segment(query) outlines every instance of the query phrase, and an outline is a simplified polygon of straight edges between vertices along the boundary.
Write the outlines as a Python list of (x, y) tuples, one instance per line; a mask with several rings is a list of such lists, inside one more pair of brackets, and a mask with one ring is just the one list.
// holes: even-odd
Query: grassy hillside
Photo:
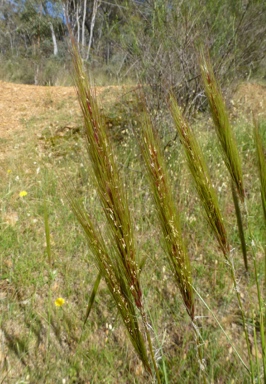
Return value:
[[(102, 278), (88, 321), (84, 324), (88, 304), (98, 272), (82, 229), (70, 208), (66, 192), (71, 191), (75, 199), (92, 215), (93, 221), (111, 248), (109, 226), (104, 215), (91, 165), (86, 152), (86, 142), (82, 128), (83, 123), (74, 90), (69, 88), (32, 87), (1, 84), (1, 88), (8, 92), (3, 99), (3, 128), (1, 135), (1, 168), (0, 297), (0, 383), (151, 383), (155, 380), (145, 371), (131, 344), (115, 302)], [(132, 88), (114, 88), (101, 89), (101, 112), (104, 116), (107, 129), (113, 143), (119, 173), (127, 195), (134, 231), (138, 260), (142, 266), (139, 278), (148, 319), (152, 344), (163, 383), (249, 383), (251, 378), (240, 359), (249, 367), (249, 356), (244, 334), (243, 317), (240, 310), (227, 262), (209, 228), (187, 164), (185, 156), (168, 111), (157, 111), (152, 117), (158, 129), (175, 203), (179, 211), (184, 240), (190, 260), (193, 285), (210, 309), (195, 295), (195, 318), (191, 323), (165, 253), (164, 239), (138, 143), (144, 111)], [(264, 315), (259, 309), (256, 284), (260, 285), (263, 294), (265, 290), (265, 225), (260, 193), (260, 186), (253, 132), (253, 124), (249, 108), (251, 90), (245, 91), (240, 87), (231, 102), (230, 117), (242, 165), (246, 204), (241, 206), (246, 242), (249, 271), (245, 272), (231, 190), (231, 181), (220, 151), (212, 120), (208, 115), (199, 115), (189, 123), (205, 156), (213, 186), (217, 194), (230, 245), (230, 259), (233, 263), (239, 296), (243, 307), (251, 354), (258, 382), (263, 382), (263, 357), (259, 328)], [(255, 85), (259, 91), (252, 99), (254, 109), (261, 119), (260, 130), (265, 151), (266, 145), (266, 118), (260, 104), (266, 102), (265, 87)], [(253, 256), (258, 269), (257, 279), (254, 273)], [(196, 341), (195, 328), (201, 334)], [(255, 105), (256, 96), (260, 101)]]

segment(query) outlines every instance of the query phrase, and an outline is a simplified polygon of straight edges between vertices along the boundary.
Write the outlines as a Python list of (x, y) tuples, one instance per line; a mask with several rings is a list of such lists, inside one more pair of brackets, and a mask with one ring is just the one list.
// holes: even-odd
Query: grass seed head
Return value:
[(225, 256), (227, 257), (229, 250), (229, 246), (227, 234), (224, 224), (221, 212), (220, 211), (218, 200), (216, 193), (212, 185), (208, 169), (202, 152), (194, 134), (190, 127), (184, 118), (174, 96), (171, 94), (170, 101), (170, 108), (177, 132), (185, 151), (188, 164), (191, 174), (195, 182), (195, 184), (199, 197), (204, 208), (208, 223), (212, 229), (217, 240)]
[(211, 113), (216, 131), (222, 150), (224, 160), (232, 179), (234, 182), (239, 195), (243, 202), (245, 196), (243, 184), (243, 180), (241, 164), (239, 153), (237, 147), (231, 126), (229, 120), (229, 116), (222, 95), (220, 88), (216, 80), (210, 60), (206, 59), (205, 55), (201, 52), (201, 61), (200, 65), (201, 69), (201, 75), (203, 80), (205, 91), (209, 104)]
[(192, 320), (194, 317), (194, 299), (193, 292), (191, 288), (191, 268), (189, 258), (182, 234), (178, 211), (174, 200), (172, 191), (164, 158), (161, 152), (159, 139), (156, 134), (147, 111), (146, 110), (139, 141), (139, 143), (146, 168), (147, 168), (150, 184), (158, 214), (168, 258), (187, 311)]
[(72, 55), (74, 67), (74, 76), (78, 97), (84, 120), (84, 131), (87, 143), (87, 149), (94, 172), (97, 190), (106, 219), (109, 242), (107, 250), (106, 243), (91, 217), (75, 200), (73, 196), (69, 197), (71, 206), (84, 230), (90, 247), (94, 255), (97, 266), (106, 283), (120, 313), (124, 324), (128, 332), (132, 344), (147, 370), (151, 372), (147, 349), (137, 315), (137, 310), (144, 314), (139, 277), (139, 270), (136, 260), (134, 233), (125, 189), (118, 170), (112, 145), (107, 134), (105, 125), (82, 64), (74, 39), (72, 39)]

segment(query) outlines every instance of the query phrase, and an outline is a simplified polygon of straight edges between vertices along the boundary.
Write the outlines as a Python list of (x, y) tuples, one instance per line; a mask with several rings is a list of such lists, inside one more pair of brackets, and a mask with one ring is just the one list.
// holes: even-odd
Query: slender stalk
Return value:
[(264, 310), (265, 312), (263, 300), (262, 298), (258, 277), (258, 270), (257, 266), (256, 257), (254, 253), (254, 251), (252, 251), (253, 257), (253, 261), (255, 278), (256, 284), (257, 292), (259, 307), (259, 313), (260, 319), (259, 317), (260, 331), (262, 349), (263, 363), (264, 378), (264, 382), (266, 382), (266, 347), (265, 338), (264, 317)]
[[(248, 229), (249, 237), (251, 240), (251, 251), (253, 263), (255, 280), (256, 282), (257, 295), (259, 307), (259, 316), (260, 332), (262, 349), (263, 363), (264, 378), (264, 382), (266, 382), (266, 352), (265, 331), (264, 323), (265, 315), (265, 306), (263, 298), (261, 292), (259, 281), (259, 273), (257, 264), (257, 260), (255, 252), (255, 243), (253, 239), (252, 232), (249, 223), (248, 224)], [(248, 217), (248, 208), (246, 203), (245, 201), (245, 206), (246, 214)]]
[[(143, 122), (140, 136), (138, 140), (139, 145), (147, 172), (161, 228), (163, 235), (163, 239), (169, 262), (188, 314), (192, 322), (194, 318), (194, 299), (191, 287), (191, 271), (190, 262), (185, 243), (183, 239), (178, 210), (173, 197), (173, 192), (170, 183), (165, 161), (161, 150), (162, 146), (153, 126), (151, 119), (146, 109), (145, 109)], [(203, 360), (201, 355), (200, 360)]]
[(250, 375), (250, 371), (248, 367), (245, 363), (241, 356), (234, 345), (233, 342), (225, 331), (214, 312), (213, 312), (209, 306), (205, 301), (197, 289), (192, 285), (192, 288), (193, 290), (196, 294), (207, 309), (211, 314), (215, 320), (217, 324), (225, 336), (232, 348), (239, 360)]
[(254, 370), (252, 354), (251, 347), (249, 339), (248, 330), (245, 313), (242, 303), (239, 287), (235, 273), (234, 265), (232, 259), (228, 258), (227, 263), (228, 263), (231, 276), (234, 286), (234, 288), (236, 295), (241, 315), (243, 326), (245, 338), (247, 349), (250, 367), (250, 373), (252, 380), (253, 383), (255, 378), (254, 374)]
[(265, 149), (262, 142), (262, 138), (260, 134), (260, 126), (257, 120), (254, 117), (253, 132), (255, 145), (257, 157), (257, 161), (259, 174), (261, 189), (261, 195), (262, 205), (264, 216), (264, 220), (266, 225), (266, 162), (264, 153)]
[(206, 58), (202, 51), (201, 56), (201, 73), (205, 89), (205, 91), (209, 104), (211, 113), (216, 131), (222, 150), (224, 161), (238, 192), (241, 199), (243, 202), (245, 194), (243, 184), (242, 168), (239, 154), (231, 126), (229, 120), (229, 116), (222, 95), (220, 88), (216, 80), (210, 60)]
[[(206, 58), (201, 51), (201, 73), (207, 98), (209, 103), (211, 113), (217, 135), (219, 140), (223, 158), (232, 180), (232, 182), (242, 202), (244, 201), (245, 195), (243, 183), (242, 167), (239, 152), (236, 143), (232, 128), (230, 124), (229, 117), (222, 94), (221, 90), (216, 80), (210, 60)], [(232, 189), (234, 204), (237, 220), (242, 252), (246, 271), (248, 270), (248, 265), (245, 239), (241, 215), (238, 202), (234, 189)]]
[[(161, 373), (162, 378), (161, 381), (165, 384), (169, 384), (169, 381), (167, 372), (167, 368), (165, 360), (165, 358), (163, 355), (163, 353), (160, 353), (159, 359), (155, 357), (155, 361), (156, 361), (160, 360), (162, 365), (162, 370), (161, 368), (162, 374)], [(157, 332), (156, 332), (152, 317), (149, 312), (149, 318), (151, 321), (151, 325), (147, 324), (148, 328), (151, 328), (152, 326), (154, 337), (156, 338), (156, 342), (158, 346), (155, 356), (158, 355), (159, 352), (162, 351), (162, 347), (164, 340), (164, 336), (163, 336), (162, 340), (159, 340)], [(167, 332), (165, 330), (165, 332), (164, 334)]]
[(195, 136), (189, 125), (184, 118), (175, 98), (172, 94), (170, 97), (170, 108), (177, 132), (184, 148), (187, 159), (187, 162), (192, 176), (201, 202), (204, 208), (207, 220), (213, 232), (224, 255), (226, 256), (229, 250), (229, 246), (227, 233), (219, 206), (217, 194), (212, 186), (212, 184), (207, 165), (202, 152)]
[[(184, 148), (191, 173), (194, 179), (198, 194), (205, 210), (207, 219), (215, 235), (222, 250), (232, 278), (242, 319), (249, 360), (251, 377), (254, 381), (254, 372), (252, 356), (245, 314), (240, 295), (233, 264), (229, 249), (229, 245), (226, 232), (220, 211), (217, 197), (212, 185), (204, 158), (196, 139), (191, 129), (183, 117), (181, 112), (173, 96), (170, 96), (170, 109), (182, 144)], [(237, 149), (235, 145), (231, 134), (231, 130), (224, 105), (213, 75), (207, 66), (202, 70), (208, 73), (204, 73), (207, 90), (213, 117), (222, 146), (226, 163), (229, 169), (232, 180), (232, 190), (239, 230), (244, 255), (246, 256), (246, 250), (242, 220), (238, 200), (234, 188), (236, 187), (240, 197), (244, 200), (244, 195), (242, 175)], [(247, 269), (247, 258), (245, 257), (245, 265)]]
[(254, 345), (256, 361), (257, 375), (257, 379), (259, 384), (261, 382), (260, 377), (260, 371), (259, 366), (260, 368), (258, 353), (258, 343), (256, 331), (255, 316), (255, 312), (253, 311), (252, 317), (253, 327), (253, 331)]
[[(264, 221), (266, 226), (266, 162), (264, 153), (265, 149), (262, 142), (262, 138), (260, 134), (260, 127), (258, 121), (254, 117), (253, 132), (256, 151), (259, 175), (261, 190), (261, 199), (264, 217)], [(264, 260), (264, 283), (266, 289), (266, 244), (264, 244), (265, 259)]]
[(101, 270), (98, 274), (94, 284), (93, 287), (88, 304), (88, 305), (84, 321), (84, 325), (85, 325), (89, 316), (93, 305), (95, 300), (96, 294), (98, 290), (99, 285), (102, 277), (102, 275)]
[(154, 369), (158, 384), (161, 384), (161, 380), (159, 370), (156, 361), (153, 347), (150, 333), (149, 328), (150, 326), (148, 325), (147, 316), (144, 310), (141, 307), (140, 311), (147, 339), (150, 353)]
[(45, 197), (44, 199), (44, 222), (46, 241), (46, 250), (48, 258), (48, 262), (51, 267), (52, 262), (51, 249), (51, 241), (50, 234), (49, 217), (47, 205)]
[(118, 309), (132, 344), (140, 359), (141, 359), (146, 370), (151, 374), (151, 370), (147, 353), (145, 342), (140, 329), (138, 318), (135, 306), (132, 300), (132, 292), (124, 275), (116, 267), (115, 249), (112, 246), (107, 249), (106, 244), (102, 237), (100, 230), (94, 225), (91, 217), (76, 200), (69, 190), (67, 196), (67, 197), (71, 207), (81, 225), (82, 226), (87, 238), (89, 247), (94, 257), (96, 264), (104, 279)]
[(198, 357), (199, 359), (200, 371), (203, 375), (203, 380), (204, 384), (207, 383), (206, 373), (205, 372), (206, 366), (204, 358), (204, 353), (203, 349), (204, 347), (203, 340), (198, 327), (194, 321), (192, 323), (193, 329), (195, 333), (197, 348)]
[(235, 210), (237, 221), (239, 236), (241, 242), (242, 256), (243, 254), (244, 263), (246, 271), (248, 271), (248, 270), (247, 249), (246, 244), (244, 231), (242, 218), (237, 194), (235, 188), (233, 181), (232, 180), (231, 186), (232, 194)]

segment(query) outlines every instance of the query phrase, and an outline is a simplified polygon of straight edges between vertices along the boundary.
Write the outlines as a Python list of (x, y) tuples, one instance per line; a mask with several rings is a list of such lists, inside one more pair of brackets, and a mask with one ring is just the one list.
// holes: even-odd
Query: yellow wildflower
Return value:
[(27, 195), (27, 192), (24, 190), (20, 192), (19, 195), (21, 197), (23, 197)]
[(64, 299), (60, 297), (56, 299), (54, 303), (56, 305), (54, 306), (60, 307), (65, 304), (65, 299)]
[(13, 171), (10, 169), (8, 169), (7, 172), (9, 174)]

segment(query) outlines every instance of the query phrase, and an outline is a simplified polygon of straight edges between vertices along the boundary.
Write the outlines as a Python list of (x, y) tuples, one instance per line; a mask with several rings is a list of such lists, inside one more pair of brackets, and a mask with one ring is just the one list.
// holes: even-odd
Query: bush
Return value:
[(132, 66), (132, 71), (141, 83), (149, 84), (153, 92), (153, 102), (158, 109), (162, 102), (162, 97), (168, 93), (170, 89), (174, 92), (180, 104), (189, 112), (195, 108), (205, 109), (207, 105), (203, 90), (198, 67), (197, 48), (202, 45), (210, 52), (216, 76), (222, 85), (241, 79), (245, 79), (260, 73), (265, 65), (263, 61), (266, 47), (266, 5), (264, 1), (249, 1), (244, 6), (242, 1), (233, 1), (227, 0), (220, 2), (209, 0), (203, 2), (191, 1), (168, 1), (156, 0), (150, 5), (145, 2), (135, 10), (139, 18), (129, 18), (128, 33), (122, 35), (121, 44), (127, 54), (127, 63), (128, 67)]
[(5, 81), (25, 84), (46, 85), (72, 85), (73, 83), (70, 75), (69, 74), (69, 63), (62, 59), (52, 57), (44, 59), (36, 58), (11, 57), (7, 60), (5, 57), (0, 57), (1, 68), (0, 71), (0, 78)]

